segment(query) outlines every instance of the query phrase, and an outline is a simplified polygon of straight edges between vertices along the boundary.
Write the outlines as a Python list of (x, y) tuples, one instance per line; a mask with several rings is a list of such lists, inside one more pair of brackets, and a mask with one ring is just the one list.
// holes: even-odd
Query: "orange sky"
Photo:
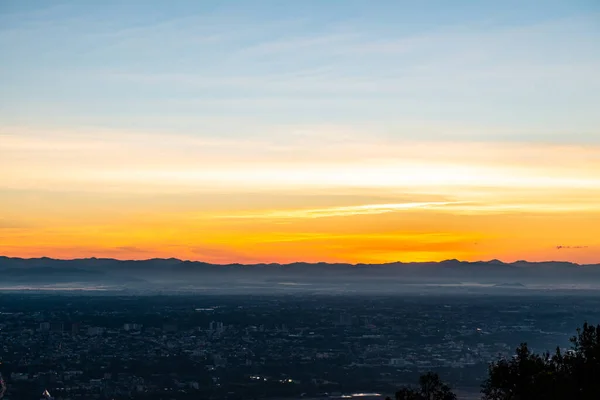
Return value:
[(366, 135), (345, 136), (343, 141), (334, 141), (330, 128), (318, 127), (287, 148), (265, 138), (247, 142), (198, 140), (192, 136), (89, 131), (77, 134), (43, 130), (3, 129), (0, 133), (0, 253), (9, 256), (32, 257), (44, 256), (64, 258), (87, 257), (143, 258), (174, 257), (219, 263), (240, 262), (342, 261), (350, 262), (428, 261), (455, 258), (466, 260), (568, 260), (583, 263), (600, 262), (600, 146), (463, 142), (416, 142), (373, 139)]
[(440, 2), (435, 8), (418, 2), (342, 2), (302, 0), (286, 2), (285, 8), (266, 3), (185, 1), (175, 8), (170, 2), (141, 3), (125, 7), (119, 2), (0, 2), (0, 255), (17, 256), (149, 258), (172, 257), (222, 263), (236, 262), (337, 261), (352, 262), (422, 261), (454, 258), (466, 260), (568, 260), (583, 263), (600, 263), (600, 23), (598, 1), (547, 2), (542, 8), (503, 2)]

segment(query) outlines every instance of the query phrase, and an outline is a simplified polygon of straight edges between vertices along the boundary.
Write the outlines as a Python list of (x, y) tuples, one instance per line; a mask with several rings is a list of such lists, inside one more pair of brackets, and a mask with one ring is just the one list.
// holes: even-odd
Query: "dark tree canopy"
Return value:
[(490, 364), (488, 378), (482, 385), (483, 398), (487, 400), (585, 400), (600, 399), (600, 325), (595, 326), (585, 323), (582, 328), (577, 329), (577, 335), (571, 338), (572, 349), (563, 354), (558, 347), (554, 354), (546, 353), (540, 355), (531, 353), (525, 342), (516, 350), (516, 355), (511, 359), (502, 359)]
[(395, 400), (456, 400), (456, 395), (450, 390), (449, 386), (444, 383), (436, 373), (429, 372), (419, 378), (419, 389), (406, 388), (402, 388), (395, 393)]

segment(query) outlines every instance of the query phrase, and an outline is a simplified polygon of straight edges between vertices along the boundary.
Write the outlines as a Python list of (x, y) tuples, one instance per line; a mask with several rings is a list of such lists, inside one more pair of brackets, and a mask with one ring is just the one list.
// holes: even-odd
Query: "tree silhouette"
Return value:
[(563, 354), (558, 347), (554, 354), (546, 353), (539, 355), (532, 353), (528, 348), (526, 342), (520, 345), (512, 359), (500, 359), (490, 365), (488, 378), (482, 385), (483, 398), (487, 400), (560, 400), (564, 399), (583, 400), (600, 399), (600, 325), (595, 326), (584, 323), (582, 328), (577, 329), (577, 335), (571, 338), (572, 349)]
[(415, 389), (404, 387), (397, 391), (395, 395), (395, 400), (456, 400), (456, 395), (451, 391), (449, 386), (444, 383), (436, 373), (429, 372), (419, 378), (419, 388)]

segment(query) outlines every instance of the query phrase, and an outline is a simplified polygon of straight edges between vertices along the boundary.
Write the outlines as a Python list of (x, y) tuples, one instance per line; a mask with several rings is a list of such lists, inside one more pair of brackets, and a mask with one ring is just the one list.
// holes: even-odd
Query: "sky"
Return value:
[(317, 261), (361, 263), (458, 260), (564, 260), (582, 263), (600, 263), (600, 2), (595, 0), (497, 1), (304, 0), (300, 1), (57, 1), (0, 0), (0, 254), (8, 256), (73, 258), (106, 257), (129, 259), (172, 257), (218, 263)]

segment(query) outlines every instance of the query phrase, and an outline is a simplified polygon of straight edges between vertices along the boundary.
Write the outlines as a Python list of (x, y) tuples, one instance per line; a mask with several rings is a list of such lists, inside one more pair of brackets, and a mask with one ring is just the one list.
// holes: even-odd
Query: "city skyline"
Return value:
[(144, 3), (140, 2), (6, 2), (0, 5), (0, 51), (9, 61), (0, 64), (0, 251), (0, 256), (69, 258), (112, 257), (121, 259), (178, 258), (218, 263), (317, 262), (375, 263), (446, 260), (561, 260), (590, 264), (600, 262), (600, 69), (600, 4), (584, 1), (478, 3), (433, 1), (418, 3), (383, 1), (280, 2), (258, 1)]

